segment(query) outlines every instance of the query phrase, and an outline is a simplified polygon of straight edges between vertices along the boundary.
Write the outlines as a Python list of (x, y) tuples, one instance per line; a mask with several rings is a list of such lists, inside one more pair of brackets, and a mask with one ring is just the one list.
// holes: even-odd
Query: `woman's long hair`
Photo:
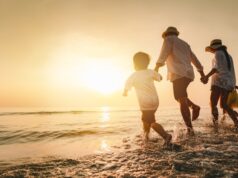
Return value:
[(230, 72), (231, 69), (231, 62), (230, 57), (227, 51), (227, 48), (224, 46), (221, 47), (217, 49), (220, 50), (222, 50), (224, 53), (226, 58), (227, 64), (227, 66)]

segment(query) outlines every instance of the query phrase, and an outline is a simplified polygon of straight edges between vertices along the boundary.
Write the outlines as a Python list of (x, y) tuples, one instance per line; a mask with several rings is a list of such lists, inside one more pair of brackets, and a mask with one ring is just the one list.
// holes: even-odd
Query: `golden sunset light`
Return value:
[(112, 62), (100, 59), (88, 59), (81, 63), (78, 57), (70, 58), (70, 56), (60, 59), (59, 57), (57, 61), (52, 62), (49, 68), (49, 75), (50, 83), (65, 88), (78, 88), (83, 87), (89, 90), (95, 91), (99, 94), (106, 95), (111, 94), (118, 91), (121, 91), (125, 82), (125, 70), (123, 70), (121, 66), (118, 66)]
[(238, 0), (0, 0), (0, 177), (47, 177), (51, 178), (66, 177), (98, 178), (162, 177), (238, 177), (238, 34)]
[[(94, 60), (89, 63), (85, 64), (82, 73), (82, 81), (84, 86), (90, 88), (88, 89), (94, 90), (102, 94), (107, 95), (105, 94), (110, 94), (117, 91), (121, 91), (125, 82), (124, 79), (125, 78), (123, 74), (124, 70), (110, 62), (103, 62), (103, 60)], [(98, 63), (97, 62), (97, 61), (102, 61)]]
[[(47, 106), (59, 103), (72, 106), (82, 106), (84, 102), (101, 104), (99, 100), (95, 101), (94, 98), (107, 97), (108, 104), (121, 105), (127, 104), (136, 105), (136, 101), (132, 96), (126, 101), (120, 97), (125, 81), (128, 75), (133, 72), (132, 57), (135, 52), (142, 51), (149, 53), (151, 57), (150, 68), (154, 68), (162, 43), (161, 33), (167, 26), (174, 25), (181, 31), (181, 37), (189, 41), (192, 48), (204, 65), (205, 69), (209, 67), (211, 55), (204, 52), (204, 47), (212, 38), (217, 37), (223, 38), (232, 54), (237, 55), (235, 36), (231, 35), (235, 32), (237, 24), (233, 17), (236, 12), (231, 10), (222, 15), (218, 13), (224, 7), (214, 5), (213, 15), (211, 13), (212, 1), (206, 1), (207, 6), (195, 1), (190, 5), (184, 0), (180, 2), (151, 1), (150, 3), (129, 1), (123, 7), (123, 13), (120, 13), (122, 5), (120, 1), (91, 2), (70, 0), (69, 2), (64, 0), (34, 1), (25, 0), (12, 3), (5, 1), (0, 1), (1, 14), (0, 21), (4, 23), (0, 29), (1, 41), (0, 45), (1, 51), (1, 74), (0, 78), (2, 86), (0, 92), (2, 99), (0, 105), (8, 107), (15, 106)], [(158, 89), (160, 96), (161, 103), (167, 106), (176, 104), (170, 94), (172, 90), (170, 83), (166, 81), (166, 72), (163, 67), (162, 71), (164, 82), (160, 83)], [(198, 78), (190, 89), (193, 94), (200, 85)], [(192, 94), (192, 97), (206, 105), (206, 100)], [(221, 26), (219, 21), (211, 16), (221, 16), (220, 21), (226, 21), (226, 25)], [(226, 3), (226, 9), (233, 9), (232, 3)], [(193, 14), (193, 18), (189, 19), (187, 14)], [(209, 95), (209, 90), (205, 90), (205, 95)], [(177, 6), (181, 7), (178, 14)], [(199, 34), (193, 35), (199, 29)], [(198, 10), (202, 8), (203, 14)], [(229, 28), (230, 24), (235, 28)], [(230, 19), (229, 22), (223, 19)], [(182, 24), (180, 19), (184, 19)]]

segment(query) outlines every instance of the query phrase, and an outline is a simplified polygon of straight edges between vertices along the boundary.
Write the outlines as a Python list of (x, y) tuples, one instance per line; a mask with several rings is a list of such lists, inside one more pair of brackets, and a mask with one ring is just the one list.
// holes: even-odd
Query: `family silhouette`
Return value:
[(149, 138), (150, 127), (151, 128), (156, 131), (164, 140), (164, 144), (167, 145), (171, 143), (172, 136), (164, 130), (164, 129), (155, 119), (155, 113), (159, 105), (159, 101), (155, 86), (153, 81), (161, 81), (162, 77), (158, 72), (160, 67), (167, 65), (168, 73), (167, 78), (172, 82), (174, 98), (179, 104), (181, 114), (187, 129), (187, 136), (195, 136), (192, 122), (198, 118), (200, 113), (200, 106), (191, 101), (188, 96), (187, 89), (190, 84), (195, 78), (193, 66), (194, 65), (200, 75), (200, 79), (203, 84), (207, 84), (211, 76), (211, 88), (210, 103), (213, 119), (212, 119), (215, 131), (218, 131), (218, 110), (217, 106), (219, 99), (224, 113), (228, 113), (234, 124), (236, 131), (238, 128), (238, 116), (237, 112), (233, 110), (231, 106), (227, 104), (228, 97), (230, 93), (237, 88), (236, 83), (235, 71), (232, 58), (227, 51), (227, 47), (223, 45), (221, 39), (215, 39), (211, 41), (210, 45), (205, 48), (205, 52), (210, 52), (214, 54), (211, 71), (206, 76), (204, 73), (203, 67), (198, 59), (191, 49), (190, 45), (186, 42), (178, 37), (179, 36), (179, 32), (176, 27), (169, 27), (162, 33), (163, 43), (162, 48), (154, 70), (148, 69), (148, 65), (150, 61), (149, 55), (143, 52), (138, 52), (134, 55), (133, 60), (135, 72), (127, 79), (123, 95), (127, 96), (129, 90), (134, 87), (136, 92), (141, 112), (142, 112), (142, 118), (146, 142)]

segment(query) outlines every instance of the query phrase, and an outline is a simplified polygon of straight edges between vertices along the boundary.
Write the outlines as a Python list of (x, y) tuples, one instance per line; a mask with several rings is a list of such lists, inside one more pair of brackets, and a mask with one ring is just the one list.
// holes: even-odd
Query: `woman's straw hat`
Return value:
[(164, 38), (169, 35), (174, 35), (178, 36), (179, 34), (179, 32), (176, 27), (171, 27), (173, 26), (169, 27), (168, 27), (164, 33), (163, 31), (162, 37)]
[(210, 42), (210, 46), (207, 46), (205, 49), (206, 52), (210, 52), (222, 47), (225, 47), (226, 49), (226, 46), (222, 45), (222, 40), (218, 39), (215, 39)]

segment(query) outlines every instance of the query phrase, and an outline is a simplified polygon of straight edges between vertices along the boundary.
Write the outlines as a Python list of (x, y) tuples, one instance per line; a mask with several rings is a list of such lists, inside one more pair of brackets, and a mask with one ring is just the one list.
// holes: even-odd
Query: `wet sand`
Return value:
[(124, 138), (121, 145), (114, 148), (119, 150), (117, 151), (106, 153), (86, 156), (75, 159), (55, 158), (50, 158), (46, 161), (28, 163), (20, 165), (3, 168), (0, 171), (0, 177), (105, 177), (109, 178), (118, 177), (126, 178), (139, 177), (192, 177), (231, 177), (233, 178), (238, 177), (238, 132), (234, 130), (229, 126), (220, 129), (219, 133), (215, 133), (211, 126), (206, 129), (206, 133), (199, 131), (196, 132), (196, 136), (188, 138), (184, 136), (184, 132), (180, 132), (176, 139), (176, 144), (167, 148), (162, 146), (162, 140), (158, 137), (154, 137), (146, 144), (144, 143), (141, 135), (138, 135), (133, 138)]

